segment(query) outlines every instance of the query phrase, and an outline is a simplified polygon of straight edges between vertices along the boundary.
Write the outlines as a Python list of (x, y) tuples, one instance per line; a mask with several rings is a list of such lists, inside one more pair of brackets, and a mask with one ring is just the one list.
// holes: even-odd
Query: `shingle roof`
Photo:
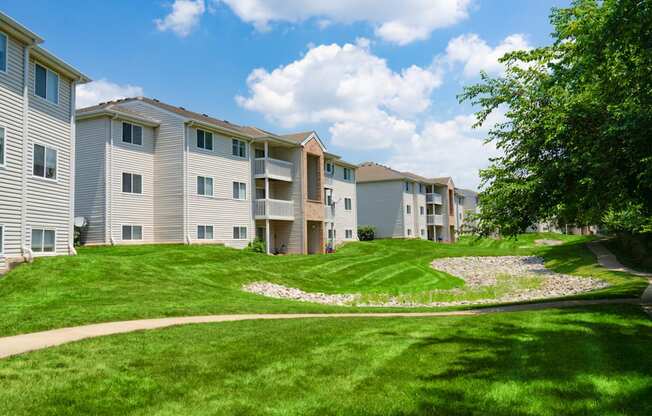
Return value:
[(373, 162), (366, 162), (359, 165), (358, 171), (357, 182), (372, 182), (394, 180), (409, 180), (426, 183), (434, 184), (447, 185), (451, 179), (450, 177), (427, 178), (410, 172), (406, 172), (398, 171), (386, 166)]
[(315, 132), (313, 131), (305, 131), (307, 132), (302, 132), (284, 135), (280, 136), (283, 138), (294, 142), (299, 144), (301, 143), (307, 138)]

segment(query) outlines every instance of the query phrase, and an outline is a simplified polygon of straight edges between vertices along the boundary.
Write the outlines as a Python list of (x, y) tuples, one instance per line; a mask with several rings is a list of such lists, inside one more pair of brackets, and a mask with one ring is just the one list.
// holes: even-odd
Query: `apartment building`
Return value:
[(455, 197), (457, 198), (456, 211), (456, 220), (457, 228), (460, 233), (469, 232), (469, 228), (473, 226), (475, 222), (475, 219), (471, 219), (470, 214), (479, 214), (478, 193), (469, 189), (455, 188)]
[(90, 81), (87, 77), (40, 46), (44, 40), (22, 25), (0, 12), (0, 273), (15, 263), (32, 260), (32, 257), (74, 254), (73, 237), (73, 199), (74, 179), (71, 174), (74, 162), (74, 130), (75, 85)]
[(457, 202), (454, 184), (451, 177), (427, 178), (408, 172), (401, 172), (373, 162), (367, 162), (359, 165), (357, 182), (358, 204), (358, 221), (360, 225), (370, 225), (374, 227), (378, 238), (419, 238), (442, 242), (453, 242), (457, 233)]
[[(145, 97), (136, 97), (97, 105), (77, 111), (77, 162), (76, 215), (85, 218), (88, 224), (83, 240), (85, 244), (135, 244), (152, 243), (223, 244), (240, 249), (256, 238), (265, 241), (269, 253), (325, 253), (330, 241), (333, 245), (355, 238), (355, 166), (328, 152), (315, 131), (288, 135), (277, 135), (254, 127), (242, 126)], [(332, 176), (325, 171), (334, 167)]]

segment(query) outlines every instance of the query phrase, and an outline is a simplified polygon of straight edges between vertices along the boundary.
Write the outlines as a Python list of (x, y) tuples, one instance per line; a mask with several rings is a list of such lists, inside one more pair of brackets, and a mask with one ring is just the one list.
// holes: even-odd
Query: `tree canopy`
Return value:
[(505, 111), (506, 119), (489, 130), (487, 141), (494, 141), (502, 155), (492, 160), (491, 166), (480, 173), (482, 179), (480, 228), (485, 232), (499, 231), (509, 235), (521, 232), (536, 222), (554, 219), (563, 224), (592, 224), (605, 223), (615, 229), (637, 233), (652, 232), (652, 0), (574, 0), (569, 8), (553, 9), (550, 18), (554, 31), (551, 45), (530, 50), (509, 53), (500, 60), (506, 65), (505, 74), (493, 78), (482, 72), (480, 83), (465, 88), (459, 99), (479, 106), (478, 125), (482, 124), (493, 111)]

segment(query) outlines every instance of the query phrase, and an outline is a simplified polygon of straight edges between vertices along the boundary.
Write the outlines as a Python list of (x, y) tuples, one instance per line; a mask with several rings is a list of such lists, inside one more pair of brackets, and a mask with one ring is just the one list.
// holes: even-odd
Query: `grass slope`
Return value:
[(481, 240), (465, 239), (458, 244), (447, 245), (418, 240), (385, 240), (347, 244), (335, 254), (314, 256), (268, 256), (215, 246), (158, 245), (81, 248), (77, 257), (38, 258), (33, 264), (20, 266), (0, 280), (0, 336), (89, 323), (142, 318), (207, 314), (273, 312), (353, 312), (355, 308), (328, 306), (273, 299), (242, 292), (239, 288), (246, 282), (265, 280), (311, 291), (338, 293), (356, 292), (370, 294), (420, 293), (428, 290), (460, 287), (463, 283), (460, 279), (432, 269), (428, 264), (436, 257), (479, 255), (485, 256), (542, 254), (555, 270), (586, 276), (594, 275), (609, 281), (615, 286), (584, 297), (620, 297), (637, 295), (644, 289), (647, 281), (624, 274), (611, 273), (595, 265), (595, 259), (584, 246), (582, 237), (554, 236), (566, 240), (567, 245), (552, 247), (537, 247), (532, 242), (541, 235), (527, 235), (515, 240)]
[(478, 317), (387, 319), (329, 319), (286, 321), (256, 321), (180, 327), (94, 339), (0, 361), (0, 414), (13, 415), (228, 415), (511, 415), (652, 415), (652, 361), (649, 356), (652, 343), (652, 321), (636, 307), (625, 305), (489, 315)]

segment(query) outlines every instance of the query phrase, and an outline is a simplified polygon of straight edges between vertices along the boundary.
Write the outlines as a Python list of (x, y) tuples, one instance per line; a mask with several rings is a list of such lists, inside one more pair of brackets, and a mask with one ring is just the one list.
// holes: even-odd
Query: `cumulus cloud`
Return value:
[(499, 75), (504, 71), (504, 66), (498, 60), (505, 54), (517, 50), (527, 50), (531, 48), (523, 34), (513, 34), (505, 38), (496, 46), (492, 48), (486, 41), (482, 39), (476, 34), (464, 34), (449, 41), (442, 64), (446, 63), (451, 66), (461, 65), (463, 69), (462, 73), (465, 77), (470, 78), (478, 76), (481, 71), (485, 71), (490, 74)]
[(322, 22), (337, 23), (367, 22), (374, 26), (376, 35), (387, 41), (403, 45), (419, 40), (427, 39), (433, 30), (450, 26), (466, 18), (471, 4), (471, 0), (402, 0), (399, 6), (395, 0), (331, 0), (327, 1), (319, 0), (211, 0), (215, 3), (225, 3), (244, 21), (252, 24), (259, 30), (268, 30), (271, 22), (299, 22), (315, 18), (320, 26)]
[(99, 103), (127, 97), (143, 96), (143, 90), (140, 86), (126, 85), (119, 85), (104, 79), (99, 80), (78, 86), (76, 92), (76, 108), (82, 108), (98, 104)]
[[(237, 103), (243, 108), (262, 113), (271, 121), (288, 128), (303, 124), (327, 122), (331, 124), (332, 139), (335, 144), (351, 147), (381, 148), (389, 146), (394, 137), (405, 138), (415, 129), (409, 118), (428, 109), (431, 103), (430, 96), (433, 90), (441, 84), (441, 74), (435, 70), (413, 66), (398, 72), (392, 71), (384, 60), (371, 53), (367, 39), (359, 39), (356, 44), (312, 46), (303, 58), (269, 72), (264, 69), (255, 69), (248, 78), (249, 95), (236, 97)], [(360, 131), (374, 132), (378, 134), (358, 135)]]
[(161, 31), (166, 31), (170, 30), (179, 36), (184, 37), (188, 36), (199, 23), (201, 17), (206, 10), (205, 0), (175, 0), (172, 5), (172, 9), (170, 13), (162, 19), (155, 19), (156, 28)]

